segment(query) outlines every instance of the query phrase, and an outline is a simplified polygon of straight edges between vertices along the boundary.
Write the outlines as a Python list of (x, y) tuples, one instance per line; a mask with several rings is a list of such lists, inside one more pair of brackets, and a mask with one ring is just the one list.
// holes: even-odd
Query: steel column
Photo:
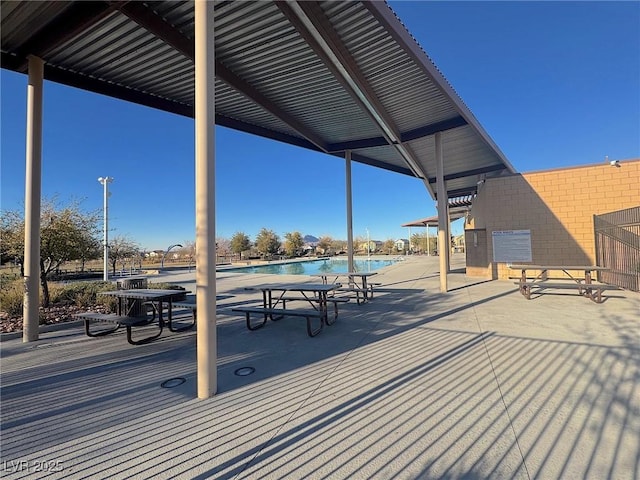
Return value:
[(448, 268), (447, 250), (448, 242), (447, 238), (448, 204), (448, 200), (444, 180), (444, 168), (443, 151), (441, 133), (438, 131), (435, 135), (435, 153), (436, 161), (437, 195), (438, 227), (438, 250), (440, 273), (440, 288), (441, 292), (448, 292), (447, 278)]
[(214, 30), (214, 4), (205, 0), (195, 0), (195, 164), (196, 186), (195, 190), (196, 220), (196, 283), (197, 313), (197, 384), (198, 398), (203, 399), (209, 398), (216, 393), (217, 387), (216, 285), (215, 204), (215, 138), (214, 133), (215, 115), (214, 92), (215, 79)]
[(28, 61), (27, 114), (26, 137), (25, 213), (24, 278), (23, 323), (23, 342), (37, 341), (39, 337), (39, 288), (40, 266), (40, 234), (41, 188), (42, 132), (42, 111), (44, 62), (40, 58), (30, 55)]
[(348, 272), (354, 272), (354, 259), (353, 238), (352, 215), (352, 192), (351, 169), (351, 151), (347, 150), (345, 153), (346, 179), (346, 198), (347, 220), (347, 240), (348, 244), (347, 248), (348, 260)]

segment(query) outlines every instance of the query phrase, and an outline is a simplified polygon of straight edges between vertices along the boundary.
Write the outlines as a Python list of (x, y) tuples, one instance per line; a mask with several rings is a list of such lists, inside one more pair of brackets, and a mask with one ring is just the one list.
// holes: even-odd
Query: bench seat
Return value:
[[(259, 306), (248, 306), (244, 307), (234, 307), (231, 311), (245, 313), (246, 319), (246, 324), (248, 329), (253, 331), (263, 327), (266, 323), (268, 317), (275, 321), (280, 319), (284, 316), (296, 316), (306, 318), (307, 322), (307, 334), (312, 337), (317, 335), (323, 329), (322, 312), (313, 309), (305, 310), (289, 310), (284, 308), (280, 309), (274, 308), (266, 308)], [(258, 314), (263, 315), (263, 322), (256, 324), (251, 324), (251, 314)], [(320, 327), (313, 329), (311, 318), (316, 318), (320, 319)]]
[[(333, 320), (329, 321), (328, 316), (326, 323), (331, 326), (337, 320), (339, 311), (338, 306), (339, 303), (346, 303), (350, 301), (350, 299), (346, 297), (329, 297), (326, 299), (327, 303), (332, 303), (334, 306), (334, 311)], [(281, 297), (280, 299), (284, 308), (286, 309), (286, 301), (299, 301), (301, 300), (311, 302), (318, 302), (317, 299), (310, 298), (306, 298), (301, 296), (298, 297), (292, 296)]]
[[(144, 326), (148, 325), (154, 321), (156, 317), (156, 311), (152, 304), (152, 315), (150, 318), (147, 314), (133, 317), (122, 316), (110, 313), (88, 312), (74, 314), (73, 317), (83, 320), (86, 335), (92, 337), (97, 337), (106, 335), (115, 332), (122, 326), (126, 326), (127, 338), (128, 343), (135, 345), (139, 345), (151, 342), (156, 339), (161, 335), (163, 328), (162, 322), (158, 321), (158, 333), (154, 335), (137, 340), (132, 339), (132, 327)], [(116, 324), (113, 328), (97, 331), (91, 331), (90, 326), (91, 322)]]
[(182, 308), (191, 310), (192, 317), (192, 321), (188, 324), (182, 327), (178, 328), (173, 327), (171, 323), (169, 325), (169, 329), (173, 332), (180, 332), (188, 330), (194, 327), (197, 321), (197, 310), (196, 295), (186, 295), (186, 297), (184, 300), (174, 301), (172, 303), (172, 308)]
[(341, 292), (348, 292), (356, 294), (356, 300), (357, 304), (365, 303), (369, 294), (372, 298), (372, 292), (370, 288), (364, 289), (358, 286), (345, 286), (337, 289), (336, 291)]
[(520, 291), (526, 299), (531, 299), (532, 288), (541, 289), (577, 289), (579, 294), (587, 297), (596, 303), (603, 303), (602, 292), (608, 290), (619, 290), (619, 287), (613, 285), (603, 284), (588, 284), (571, 281), (561, 282), (549, 282), (544, 281), (540, 282), (513, 282), (520, 287)]

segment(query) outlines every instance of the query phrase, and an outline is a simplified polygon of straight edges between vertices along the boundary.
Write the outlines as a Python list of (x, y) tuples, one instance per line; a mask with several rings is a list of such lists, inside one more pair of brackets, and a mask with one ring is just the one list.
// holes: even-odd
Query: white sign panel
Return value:
[(504, 262), (508, 263), (517, 262), (532, 262), (531, 239), (531, 234), (530, 230), (510, 230), (506, 231), (492, 231), (493, 255), (494, 262)]

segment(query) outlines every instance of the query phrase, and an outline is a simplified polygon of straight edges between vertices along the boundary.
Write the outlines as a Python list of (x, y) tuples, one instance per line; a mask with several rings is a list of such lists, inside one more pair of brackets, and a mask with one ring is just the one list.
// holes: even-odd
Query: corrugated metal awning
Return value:
[[(354, 161), (421, 178), (435, 200), (435, 170), (434, 133), (442, 132), (447, 196), (451, 198), (475, 193), (478, 179), (515, 170), (385, 2), (237, 2), (215, 1), (216, 124), (341, 157), (348, 148)], [(0, 3), (2, 68), (25, 73), (28, 55), (33, 54), (45, 61), (45, 79), (186, 116), (193, 116), (194, 94), (194, 6), (192, 1), (102, 2), (41, 2), (4, 0)]]

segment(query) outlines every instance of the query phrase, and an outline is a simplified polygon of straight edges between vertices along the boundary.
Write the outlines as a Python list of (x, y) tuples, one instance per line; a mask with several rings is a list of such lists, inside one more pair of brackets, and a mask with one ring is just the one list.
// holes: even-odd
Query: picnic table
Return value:
[[(331, 284), (305, 283), (279, 283), (275, 284), (264, 284), (252, 287), (246, 287), (247, 290), (259, 290), (262, 294), (262, 306), (239, 306), (232, 309), (233, 311), (245, 313), (247, 329), (256, 330), (263, 327), (269, 319), (273, 321), (279, 320), (285, 316), (296, 316), (306, 318), (308, 335), (312, 337), (320, 333), (324, 325), (331, 325), (336, 321), (338, 313), (337, 303), (349, 299), (337, 299), (328, 297), (328, 293), (337, 289), (342, 285), (335, 283)], [(300, 309), (286, 308), (286, 301), (300, 300), (309, 304), (312, 308)], [(251, 322), (251, 314), (257, 314), (262, 316), (262, 321), (255, 324)], [(334, 304), (334, 319), (329, 319), (328, 306), (329, 302)], [(312, 324), (312, 318), (318, 319), (318, 325), (314, 328)], [(292, 293), (298, 296), (288, 296)]]
[[(602, 290), (618, 289), (617, 286), (593, 283), (592, 272), (609, 271), (607, 267), (588, 265), (546, 265), (524, 264), (507, 265), (511, 269), (516, 270), (520, 270), (520, 277), (517, 283), (520, 293), (528, 299), (531, 299), (531, 294), (532, 288), (539, 289), (551, 288), (554, 289), (578, 289), (578, 293), (592, 300), (597, 303), (602, 303)], [(549, 282), (546, 278), (549, 271), (560, 271), (566, 274), (565, 281), (555, 282)], [(527, 274), (527, 271), (540, 271), (535, 277), (531, 274)], [(579, 274), (569, 272), (582, 272)]]
[[(95, 312), (86, 312), (73, 315), (84, 321), (86, 335), (93, 337), (102, 336), (114, 332), (124, 325), (127, 330), (127, 341), (132, 344), (137, 345), (150, 342), (160, 336), (166, 323), (171, 332), (181, 332), (191, 328), (195, 325), (195, 321), (180, 327), (173, 325), (172, 306), (173, 301), (183, 298), (185, 294), (190, 292), (182, 290), (160, 289), (127, 289), (102, 292), (98, 294), (117, 298), (117, 310), (115, 314), (111, 314)], [(154, 335), (138, 340), (132, 340), (132, 327), (144, 326), (152, 323), (157, 318), (158, 324), (158, 332)], [(91, 330), (89, 325), (93, 322), (105, 322), (115, 324), (113, 328), (96, 332)], [(167, 314), (166, 322), (163, 314), (165, 303)], [(141, 312), (140, 305), (146, 307)]]
[[(369, 283), (368, 278), (377, 274), (377, 272), (345, 272), (343, 273), (321, 273), (310, 275), (313, 276), (320, 277), (323, 284), (329, 284), (329, 280), (333, 276), (333, 280), (330, 283), (335, 284), (340, 277), (347, 277), (349, 285), (345, 287), (341, 287), (340, 290), (355, 292), (357, 301), (358, 304), (363, 303), (373, 298), (373, 287), (380, 284)], [(360, 299), (360, 293), (362, 296), (362, 302)]]

